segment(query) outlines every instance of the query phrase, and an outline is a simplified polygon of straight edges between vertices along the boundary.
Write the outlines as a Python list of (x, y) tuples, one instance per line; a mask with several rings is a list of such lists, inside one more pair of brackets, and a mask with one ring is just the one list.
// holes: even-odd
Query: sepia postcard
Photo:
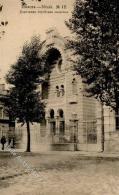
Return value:
[[(118, 21), (119, 5), (112, 1), (84, 0), (0, 0), (0, 194), (3, 195), (96, 195), (119, 195), (119, 114), (118, 103), (119, 91), (118, 87), (119, 43), (119, 39), (117, 35), (119, 30)], [(89, 88), (93, 95), (88, 94)], [(110, 14), (109, 10), (113, 10)], [(116, 19), (117, 23), (113, 23)]]

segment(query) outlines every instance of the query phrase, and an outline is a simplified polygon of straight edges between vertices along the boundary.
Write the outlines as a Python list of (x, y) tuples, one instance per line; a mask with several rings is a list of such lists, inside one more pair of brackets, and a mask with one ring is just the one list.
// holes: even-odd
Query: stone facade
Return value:
[[(47, 53), (47, 61), (48, 65), (52, 67), (52, 69), (49, 80), (38, 87), (41, 91), (42, 97), (42, 101), (46, 104), (45, 113), (45, 120), (40, 124), (42, 125), (36, 124), (31, 128), (32, 140), (32, 150), (40, 151), (41, 149), (66, 150), (98, 151), (102, 151), (102, 106), (95, 99), (91, 97), (87, 97), (85, 93), (85, 86), (82, 82), (81, 78), (74, 73), (72, 64), (71, 59), (71, 51), (66, 49), (67, 37), (63, 38), (56, 30), (51, 29), (46, 32), (46, 42), (45, 40), (42, 53)], [(105, 146), (105, 150), (110, 151), (116, 150), (117, 146), (119, 146), (118, 140), (119, 136), (118, 131), (116, 131), (115, 122), (115, 113), (111, 112), (109, 108), (105, 107), (104, 110), (104, 125), (105, 133), (104, 138)], [(19, 147), (23, 148), (26, 144), (26, 129), (22, 130), (20, 126), (17, 128), (20, 132), (21, 138), (20, 146)]]
[[(74, 150), (75, 144), (78, 150), (79, 149), (85, 150), (87, 146), (87, 142), (86, 137), (87, 132), (86, 126), (89, 125), (92, 129), (95, 124), (96, 117), (95, 108), (95, 99), (84, 96), (84, 89), (85, 87), (81, 80), (81, 78), (74, 73), (70, 58), (71, 54), (70, 51), (66, 50), (66, 42), (67, 44), (66, 38), (62, 38), (56, 31), (50, 30), (47, 32), (46, 43), (45, 41), (43, 52), (48, 52), (48, 60), (49, 66), (54, 65), (48, 82), (48, 86), (45, 90), (42, 85), (42, 94), (47, 89), (47, 95), (43, 98), (46, 103), (46, 119), (45, 124), (41, 125), (41, 130), (42, 132), (50, 143), (50, 146), (54, 149), (59, 149)], [(51, 55), (52, 60), (49, 60)], [(94, 134), (97, 132), (93, 132)]]

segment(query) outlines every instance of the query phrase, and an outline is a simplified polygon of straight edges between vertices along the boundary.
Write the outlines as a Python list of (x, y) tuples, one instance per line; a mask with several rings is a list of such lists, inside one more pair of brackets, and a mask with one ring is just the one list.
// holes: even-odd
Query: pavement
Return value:
[[(28, 154), (28, 153), (20, 151), (16, 151), (16, 155), (6, 152), (0, 152), (0, 176), (5, 178), (1, 178), (0, 183), (0, 194), (5, 195), (10, 195), (8, 194), (17, 195), (77, 195), (119, 195), (119, 155), (113, 153), (111, 155), (107, 153), (83, 152), (79, 151), (78, 152), (56, 151), (33, 153)], [(26, 162), (32, 170), (36, 171), (38, 175), (36, 176), (33, 171), (28, 173), (24, 162)], [(20, 156), (22, 158), (16, 158)]]
[[(5, 151), (0, 151), (0, 180), (4, 180), (7, 179), (12, 178), (23, 175), (28, 174), (28, 171), (26, 170), (27, 164), (31, 167), (33, 167), (37, 168), (40, 161), (40, 166), (43, 170), (45, 166), (45, 165), (49, 166), (51, 166), (46, 164), (53, 164), (53, 166), (58, 163), (59, 161), (62, 165), (61, 160), (62, 159), (67, 162), (69, 158), (70, 159), (73, 159), (78, 158), (81, 160), (99, 160), (114, 161), (118, 161), (119, 159), (119, 153), (114, 153), (98, 152), (94, 152), (74, 151), (57, 151), (37, 152), (32, 152), (28, 153), (23, 151), (24, 150), (11, 150), (11, 152)], [(36, 163), (35, 160), (32, 159), (36, 159)]]
[(18, 149), (11, 149), (11, 151), (3, 150), (5, 151), (0, 150), (0, 157), (3, 156), (7, 156), (11, 155), (9, 156), (13, 155), (13, 157), (15, 152), (17, 154), (15, 155), (28, 156), (32, 156), (47, 155), (56, 155), (54, 154), (65, 155), (72, 156), (79, 155), (81, 157), (98, 158), (111, 159), (119, 159), (119, 152), (100, 152), (96, 151), (98, 152), (86, 151), (41, 151), (37, 152), (39, 151), (35, 151), (28, 153), (30, 152), (25, 152), (24, 150)]

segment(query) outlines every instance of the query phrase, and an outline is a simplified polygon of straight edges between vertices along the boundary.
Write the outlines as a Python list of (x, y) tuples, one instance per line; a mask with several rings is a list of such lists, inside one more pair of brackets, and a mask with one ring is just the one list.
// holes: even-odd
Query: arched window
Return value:
[(52, 118), (53, 120), (54, 116), (54, 110), (52, 108), (50, 111), (50, 118)]
[(56, 94), (58, 98), (60, 95), (60, 93), (59, 86), (56, 86)]
[(61, 85), (61, 91), (60, 89), (61, 93), (61, 96), (64, 96), (65, 91), (64, 90), (64, 85)]
[(59, 112), (59, 117), (62, 118), (64, 118), (64, 113), (62, 109), (59, 109), (58, 114)]
[(77, 82), (75, 78), (73, 78), (72, 85), (72, 94), (75, 95), (77, 94)]
[(59, 72), (60, 71), (61, 71), (62, 62), (62, 58), (60, 57), (57, 62)]

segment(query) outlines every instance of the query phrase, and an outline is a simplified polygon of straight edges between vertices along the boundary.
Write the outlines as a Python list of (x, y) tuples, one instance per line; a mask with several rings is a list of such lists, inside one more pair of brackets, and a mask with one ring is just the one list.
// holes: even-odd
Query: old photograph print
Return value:
[(0, 0), (0, 194), (3, 195), (96, 195), (119, 195), (119, 2), (116, 0)]

